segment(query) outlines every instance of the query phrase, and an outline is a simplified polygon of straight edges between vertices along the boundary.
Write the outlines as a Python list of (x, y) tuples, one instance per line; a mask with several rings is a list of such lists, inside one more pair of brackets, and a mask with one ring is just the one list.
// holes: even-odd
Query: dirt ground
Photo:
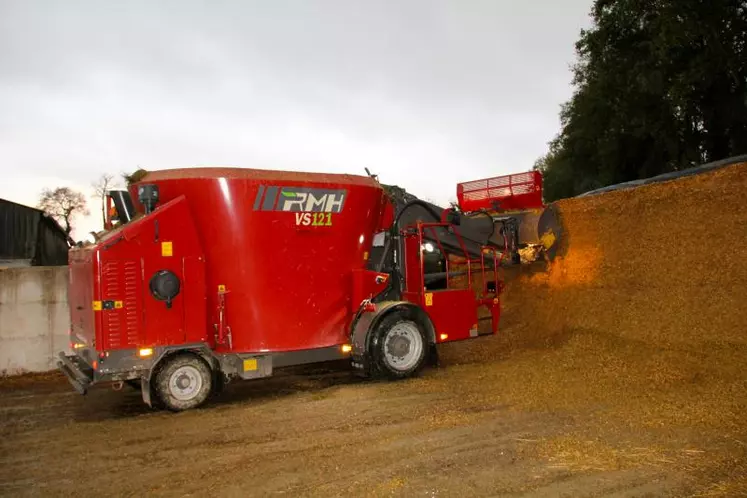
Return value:
[(276, 494), (302, 496), (680, 496), (717, 483), (707, 469), (712, 458), (744, 457), (744, 446), (733, 440), (705, 441), (700, 434), (648, 427), (644, 433), (634, 428), (600, 427), (585, 410), (521, 409), (508, 400), (482, 396), (481, 386), (520, 382), (512, 376), (527, 372), (548, 353), (524, 352), (492, 364), (455, 365), (427, 371), (422, 378), (392, 384), (360, 382), (348, 372), (331, 366), (268, 380), (235, 385), (206, 408), (177, 415), (148, 411), (135, 391), (94, 390), (85, 399), (71, 392), (64, 379), (52, 377), (30, 382), (4, 384), (0, 392), (0, 494), (7, 496), (80, 496), (94, 490), (116, 496), (264, 496)]
[[(95, 490), (116, 496), (465, 496), (593, 497), (747, 496), (747, 435), (742, 424), (723, 434), (704, 425), (680, 424), (674, 411), (663, 424), (648, 424), (669, 409), (667, 391), (648, 392), (642, 385), (637, 400), (610, 399), (596, 388), (587, 391), (591, 376), (603, 375), (606, 388), (613, 392), (618, 381), (608, 373), (609, 365), (624, 361), (637, 345), (613, 343), (622, 352), (599, 358), (597, 340), (580, 331), (540, 348), (510, 347), (505, 340), (518, 325), (508, 323), (503, 335), (442, 347), (443, 364), (415, 379), (393, 383), (362, 381), (337, 363), (302, 369), (272, 379), (231, 384), (225, 393), (203, 409), (179, 414), (151, 411), (142, 403), (139, 394), (126, 386), (120, 393), (99, 387), (84, 398), (71, 391), (65, 379), (52, 375), (0, 382), (0, 496), (80, 496)], [(490, 358), (479, 355), (487, 343), (501, 352)]]
[(57, 374), (0, 380), (0, 496), (75, 496), (96, 493), (118, 496), (489, 496), (576, 497), (747, 496), (747, 307), (744, 303), (747, 273), (747, 166), (743, 165), (696, 178), (559, 204), (569, 236), (560, 259), (508, 271), (500, 335), (442, 346), (440, 367), (426, 370), (419, 378), (394, 383), (361, 381), (342, 365), (330, 364), (287, 372), (271, 379), (233, 384), (217, 399), (202, 409), (176, 415), (147, 409), (134, 389), (115, 392), (100, 387), (81, 398)]

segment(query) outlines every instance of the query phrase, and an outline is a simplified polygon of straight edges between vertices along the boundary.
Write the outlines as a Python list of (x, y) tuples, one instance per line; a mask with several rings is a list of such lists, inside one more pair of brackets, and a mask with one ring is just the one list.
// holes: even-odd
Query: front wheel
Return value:
[(174, 411), (182, 411), (198, 407), (206, 401), (212, 390), (213, 376), (210, 368), (202, 358), (192, 354), (180, 354), (166, 360), (165, 364), (158, 371), (154, 385), (158, 399), (168, 409)]
[(396, 311), (382, 319), (373, 332), (372, 350), (373, 362), (379, 375), (395, 379), (406, 378), (414, 375), (421, 370), (426, 360), (428, 344), (424, 327), (406, 312)]

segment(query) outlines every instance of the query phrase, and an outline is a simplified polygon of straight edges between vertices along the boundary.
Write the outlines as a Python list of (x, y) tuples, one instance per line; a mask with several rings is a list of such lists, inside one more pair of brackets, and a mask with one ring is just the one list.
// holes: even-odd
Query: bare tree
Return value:
[(54, 218), (64, 226), (65, 231), (68, 237), (72, 230), (72, 219), (75, 214), (80, 214), (87, 215), (89, 212), (86, 206), (86, 199), (84, 195), (67, 187), (60, 187), (53, 190), (49, 189), (44, 189), (41, 194), (38, 207), (50, 216)]
[(91, 184), (94, 189), (94, 197), (100, 199), (101, 205), (102, 225), (106, 227), (106, 198), (108, 190), (114, 186), (114, 175), (108, 174), (104, 174), (95, 182)]

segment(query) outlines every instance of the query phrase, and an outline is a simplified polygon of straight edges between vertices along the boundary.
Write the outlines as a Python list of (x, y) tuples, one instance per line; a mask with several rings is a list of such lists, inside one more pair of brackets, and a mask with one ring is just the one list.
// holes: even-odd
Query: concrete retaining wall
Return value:
[(69, 351), (69, 314), (67, 300), (68, 266), (58, 267), (38, 267), (12, 268), (0, 270), (0, 375), (11, 375), (26, 372), (41, 372), (55, 369), (54, 356), (61, 350)]

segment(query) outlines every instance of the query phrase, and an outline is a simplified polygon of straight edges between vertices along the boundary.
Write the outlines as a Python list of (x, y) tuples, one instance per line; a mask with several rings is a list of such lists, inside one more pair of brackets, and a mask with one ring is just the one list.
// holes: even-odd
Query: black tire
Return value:
[(213, 375), (209, 366), (202, 358), (193, 354), (179, 354), (167, 359), (159, 369), (154, 380), (155, 395), (165, 408), (172, 411), (182, 411), (195, 408), (203, 404), (208, 398), (212, 391), (213, 381)]
[(424, 326), (412, 310), (403, 309), (391, 312), (381, 319), (372, 332), (370, 351), (374, 377), (381, 377), (394, 380), (412, 377), (421, 371), (425, 364), (431, 346)]

